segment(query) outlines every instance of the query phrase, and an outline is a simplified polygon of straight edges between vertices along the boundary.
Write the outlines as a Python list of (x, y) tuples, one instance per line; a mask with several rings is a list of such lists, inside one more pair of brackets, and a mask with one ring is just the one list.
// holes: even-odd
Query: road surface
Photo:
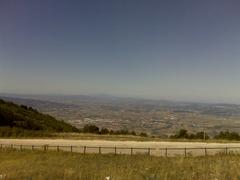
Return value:
[[(106, 153), (129, 154), (149, 154), (149, 147), (151, 155), (161, 156), (190, 155), (204, 155), (215, 154), (221, 152), (221, 153), (240, 152), (240, 143), (215, 143), (193, 142), (155, 142), (147, 141), (149, 142), (129, 141), (120, 141), (98, 140), (80, 140), (58, 139), (0, 139), (0, 144), (2, 144), (2, 147), (11, 147), (12, 143), (14, 147), (19, 148), (21, 144), (23, 148), (32, 148), (33, 145), (35, 149), (39, 149), (44, 148), (44, 145), (49, 147), (47, 149), (70, 151), (84, 153), (84, 146), (86, 146), (85, 153)], [(146, 149), (140, 149), (144, 147)], [(179, 149), (173, 149), (177, 147)], [(114, 148), (117, 147), (117, 149)]]

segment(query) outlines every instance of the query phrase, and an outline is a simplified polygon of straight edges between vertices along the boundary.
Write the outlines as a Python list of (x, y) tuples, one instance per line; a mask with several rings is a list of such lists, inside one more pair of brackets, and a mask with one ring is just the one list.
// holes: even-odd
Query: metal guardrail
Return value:
[[(186, 148), (188, 147), (182, 148), (167, 147), (165, 148), (152, 148), (130, 147), (119, 147), (97, 146), (73, 146), (51, 145), (34, 145), (12, 144), (0, 144), (0, 149), (7, 149), (5, 148), (19, 150), (21, 151), (26, 149), (34, 151), (34, 150), (53, 151), (65, 151), (73, 153), (73, 152), (85, 154), (115, 154), (113, 155), (122, 154), (129, 154), (127, 155), (141, 154), (159, 156), (165, 156), (165, 157), (177, 155), (182, 155), (186, 157), (197, 151), (201, 151), (199, 155), (204, 156), (208, 156), (206, 155), (221, 153), (225, 154), (236, 153), (236, 152), (240, 154), (240, 147), (192, 147)], [(208, 153), (212, 150), (214, 150), (214, 153)], [(173, 152), (177, 152), (178, 153), (173, 153)]]

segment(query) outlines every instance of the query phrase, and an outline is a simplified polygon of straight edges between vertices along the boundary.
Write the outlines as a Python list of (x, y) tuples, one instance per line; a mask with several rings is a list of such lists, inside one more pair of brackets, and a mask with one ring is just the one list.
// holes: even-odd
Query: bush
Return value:
[[(128, 131), (127, 129), (115, 130), (117, 131), (106, 129), (108, 128), (102, 128), (100, 131), (100, 128), (95, 125), (89, 124), (87, 125), (85, 125), (82, 130), (79, 130), (80, 132), (87, 133), (101, 134), (101, 135), (105, 134), (116, 135), (131, 135), (135, 136), (136, 134), (136, 132), (134, 131)], [(141, 136), (147, 136), (147, 134), (145, 133), (141, 133)]]
[[(178, 133), (174, 135), (170, 136), (170, 138), (175, 138), (179, 139), (177, 138), (190, 139), (204, 139), (204, 133), (203, 131), (199, 132), (195, 133), (197, 134), (190, 133), (192, 134), (188, 134), (188, 131), (184, 129), (180, 129)], [(206, 140), (210, 138), (206, 132), (205, 134), (205, 138)]]
[(147, 137), (147, 134), (143, 132), (142, 131), (139, 135), (139, 136), (146, 137)]
[(220, 131), (219, 134), (218, 134), (213, 138), (217, 139), (221, 139), (234, 140), (240, 140), (240, 137), (238, 133), (234, 132), (224, 131)]
[(99, 134), (99, 128), (97, 126), (93, 125), (85, 125), (83, 128), (83, 132), (86, 133), (92, 133)]
[(136, 136), (136, 132), (134, 131), (133, 130), (130, 134), (134, 136)]
[(100, 134), (109, 134), (109, 130), (106, 128), (102, 128), (100, 132)]

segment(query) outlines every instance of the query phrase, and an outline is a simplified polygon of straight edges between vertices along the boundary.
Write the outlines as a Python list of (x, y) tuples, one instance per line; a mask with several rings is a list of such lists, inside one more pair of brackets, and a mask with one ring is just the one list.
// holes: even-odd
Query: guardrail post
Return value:
[(150, 153), (151, 149), (149, 147), (148, 149), (148, 155), (150, 155)]
[(34, 149), (34, 145), (32, 145), (32, 152)]
[(71, 154), (73, 151), (73, 147), (71, 145), (70, 150), (71, 148)]
[(101, 147), (99, 147), (99, 154), (101, 154)]
[(113, 148), (115, 149), (115, 156), (117, 153), (117, 147)]
[(207, 148), (205, 146), (205, 156), (207, 156)]
[(57, 146), (57, 152), (59, 152), (59, 146)]
[(84, 146), (84, 156), (86, 153), (86, 146)]
[(185, 147), (184, 152), (186, 158), (187, 156), (187, 149)]
[(168, 150), (169, 149), (165, 148), (165, 155), (167, 158), (168, 154)]
[(133, 148), (131, 148), (131, 155), (133, 155)]
[(226, 146), (225, 151), (225, 153), (228, 154), (228, 148)]
[(43, 145), (44, 149), (45, 152), (47, 150), (47, 146), (45, 145)]

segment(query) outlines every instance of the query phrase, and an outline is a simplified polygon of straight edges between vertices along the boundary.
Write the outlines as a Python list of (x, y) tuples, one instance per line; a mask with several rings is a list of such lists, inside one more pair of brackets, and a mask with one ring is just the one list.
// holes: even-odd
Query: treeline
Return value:
[(209, 139), (209, 137), (206, 132), (205, 134), (203, 131), (195, 133), (196, 134), (192, 133), (188, 133), (188, 131), (184, 129), (182, 129), (174, 135), (170, 136), (170, 138), (175, 139), (207, 139), (205, 140)]
[[(203, 131), (198, 132), (194, 134), (195, 133), (188, 133), (188, 131), (184, 129), (180, 129), (175, 135), (171, 135), (170, 138), (175, 139), (205, 139), (205, 140), (210, 139), (208, 134), (203, 132)], [(213, 137), (211, 139), (226, 140), (240, 140), (240, 136), (237, 132), (221, 131)]]
[(106, 134), (113, 135), (131, 135), (135, 136), (137, 135), (145, 137), (149, 136), (146, 133), (142, 132), (138, 134), (134, 131), (130, 131), (126, 129), (118, 130), (110, 130), (106, 128), (101, 128), (101, 129), (95, 125), (92, 125), (88, 124), (90, 125), (85, 125), (81, 130), (80, 128), (80, 132), (85, 133), (91, 133), (103, 135), (108, 135)]
[(240, 135), (238, 133), (234, 132), (224, 131), (219, 132), (214, 138), (217, 139), (234, 140), (240, 140)]
[[(54, 133), (50, 131), (36, 130), (22, 129), (24, 128), (15, 127), (4, 126), (0, 127), (0, 137), (54, 137)], [(142, 132), (138, 134), (134, 131), (122, 130), (115, 130), (117, 131), (106, 129), (108, 128), (103, 128), (101, 129), (94, 125), (86, 125), (81, 129), (79, 129), (77, 133), (89, 133), (101, 135), (129, 135), (146, 137), (148, 136), (147, 134)]]

